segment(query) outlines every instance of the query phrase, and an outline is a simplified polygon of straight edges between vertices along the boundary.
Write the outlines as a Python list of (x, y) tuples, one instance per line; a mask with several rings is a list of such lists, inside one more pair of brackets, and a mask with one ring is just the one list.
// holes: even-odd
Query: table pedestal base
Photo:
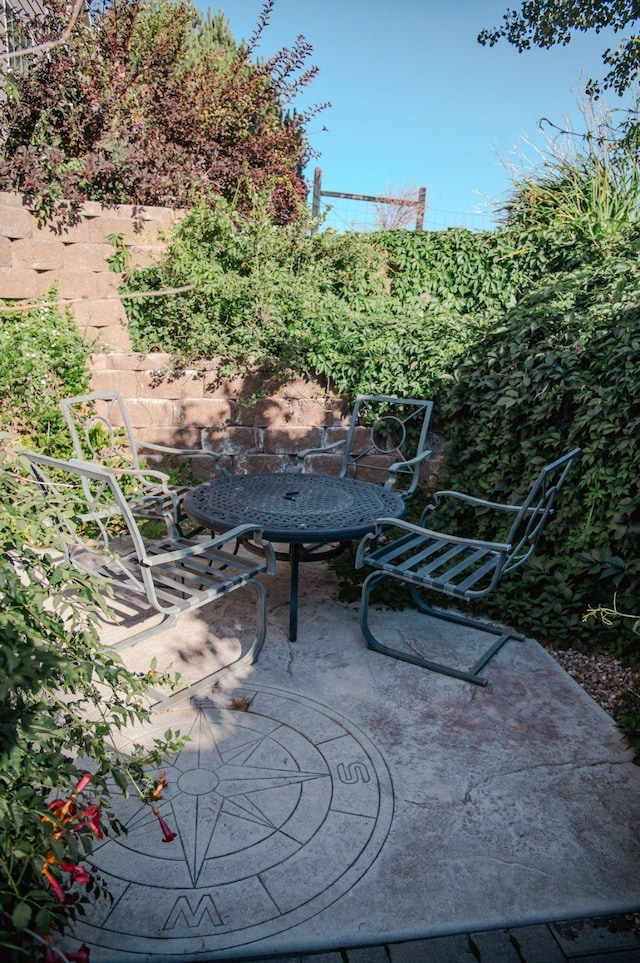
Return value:
[[(289, 635), (288, 640), (294, 643), (297, 639), (299, 586), (299, 567), (301, 563), (322, 561), (336, 557), (351, 547), (352, 542), (340, 542), (330, 545), (306, 546), (300, 543), (292, 543), (287, 552), (275, 551), (276, 558), (280, 561), (287, 561), (290, 567)], [(249, 541), (243, 541), (242, 545), (253, 554), (262, 554), (258, 546)]]

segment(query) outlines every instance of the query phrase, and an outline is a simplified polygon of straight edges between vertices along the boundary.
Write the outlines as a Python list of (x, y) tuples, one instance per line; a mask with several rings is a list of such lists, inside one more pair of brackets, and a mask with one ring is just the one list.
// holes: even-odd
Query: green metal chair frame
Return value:
[(419, 482), (421, 465), (433, 452), (425, 448), (433, 407), (433, 401), (373, 395), (360, 395), (356, 397), (346, 437), (325, 447), (307, 449), (298, 453), (297, 471), (304, 471), (307, 456), (336, 452), (344, 446), (342, 466), (339, 473), (341, 477), (357, 477), (362, 474), (383, 479), (385, 488), (395, 490), (407, 500), (413, 495)]
[[(171, 534), (182, 535), (185, 523), (189, 521), (181, 510), (181, 502), (189, 487), (171, 484), (168, 473), (143, 467), (142, 460), (146, 455), (173, 456), (210, 459), (212, 472), (228, 475), (228, 471), (218, 463), (221, 455), (202, 449), (184, 449), (156, 444), (136, 439), (122, 396), (117, 390), (66, 398), (61, 401), (62, 410), (70, 431), (77, 459), (107, 467), (124, 480), (127, 476), (134, 484), (132, 493), (126, 495), (130, 507), (136, 517), (151, 519), (165, 518)], [(99, 446), (94, 442), (97, 435)]]
[[(509, 639), (521, 640), (525, 637), (511, 630), (468, 618), (455, 612), (427, 605), (419, 595), (422, 589), (469, 601), (487, 596), (502, 579), (524, 565), (534, 553), (544, 530), (554, 513), (556, 499), (581, 451), (576, 448), (542, 469), (525, 500), (520, 504), (500, 504), (452, 491), (439, 491), (422, 513), (419, 524), (384, 518), (377, 520), (375, 531), (361, 539), (356, 556), (356, 569), (367, 565), (375, 570), (366, 577), (362, 590), (360, 616), (360, 628), (369, 648), (397, 659), (482, 686), (487, 685), (487, 679), (478, 674)], [(495, 635), (497, 639), (470, 669), (462, 670), (387, 646), (375, 637), (369, 625), (370, 593), (391, 578), (409, 584), (413, 603), (418, 612)], [(456, 499), (482, 511), (492, 511), (513, 520), (504, 542), (485, 541), (440, 532), (425, 527), (425, 520), (447, 499)]]
[[(257, 627), (254, 639), (245, 655), (195, 683), (166, 698), (156, 693), (158, 704), (166, 705), (190, 697), (197, 688), (209, 683), (214, 683), (241, 666), (255, 663), (264, 642), (267, 622), (266, 590), (256, 577), (262, 573), (275, 574), (276, 560), (271, 544), (263, 540), (261, 530), (249, 524), (239, 526), (221, 536), (200, 541), (169, 535), (157, 540), (145, 540), (112, 470), (78, 460), (66, 461), (23, 450), (35, 478), (51, 504), (52, 523), (60, 530), (60, 549), (66, 559), (81, 571), (97, 576), (145, 598), (150, 608), (162, 614), (162, 620), (153, 626), (127, 636), (112, 647), (117, 650), (124, 650), (176, 623), (180, 615), (211, 603), (240, 588), (247, 588), (255, 594)], [(226, 547), (246, 537), (261, 547), (262, 557), (243, 557)], [(118, 508), (119, 514), (103, 511), (104, 500)]]

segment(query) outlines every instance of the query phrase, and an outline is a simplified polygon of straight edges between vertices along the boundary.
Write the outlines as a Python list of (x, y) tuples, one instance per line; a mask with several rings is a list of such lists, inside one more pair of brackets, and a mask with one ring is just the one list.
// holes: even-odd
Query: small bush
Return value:
[[(273, 214), (286, 223), (308, 191), (300, 172), (309, 154), (306, 125), (317, 110), (293, 111), (290, 106), (315, 78), (316, 68), (308, 63), (312, 48), (302, 37), (261, 61), (254, 56), (270, 18), (274, 0), (265, 0), (250, 42), (236, 45), (223, 14), (205, 20), (189, 0), (114, 0), (90, 5), (87, 16), (78, 17), (66, 41), (49, 49), (45, 56), (31, 58), (28, 71), (12, 76), (0, 103), (3, 152), (0, 161), (0, 189), (19, 191), (41, 223), (51, 223), (61, 230), (78, 221), (83, 203), (90, 200), (102, 203), (188, 207), (197, 199), (221, 195), (243, 199), (245, 190), (273, 185)], [(67, 5), (59, 0), (43, 0), (29, 14), (30, 4), (19, 7), (26, 32), (35, 44), (63, 35), (69, 16)]]
[(522, 251), (508, 231), (472, 232), (463, 228), (434, 232), (415, 232), (389, 231), (371, 235), (372, 242), (386, 253), (392, 293), (401, 303), (415, 296), (428, 303), (440, 302), (449, 314), (468, 318), (480, 316), (487, 322), (500, 317), (514, 304), (523, 286), (531, 281), (533, 274), (540, 271), (541, 265), (530, 258), (523, 257)]
[(84, 393), (89, 381), (87, 362), (89, 347), (84, 342), (70, 314), (61, 312), (55, 303), (55, 291), (37, 307), (27, 312), (0, 306), (0, 427), (28, 438), (30, 446), (54, 454), (72, 454), (71, 439), (59, 403), (62, 397)]

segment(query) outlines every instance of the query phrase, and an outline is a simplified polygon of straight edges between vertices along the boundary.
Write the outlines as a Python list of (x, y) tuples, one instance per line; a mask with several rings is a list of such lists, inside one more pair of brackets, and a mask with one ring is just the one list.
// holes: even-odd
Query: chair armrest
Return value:
[(505, 554), (511, 551), (512, 546), (507, 543), (492, 542), (452, 535), (429, 529), (419, 525), (395, 518), (380, 518), (376, 520), (374, 532), (365, 535), (358, 546), (355, 562), (355, 568), (361, 568), (366, 560), (365, 547), (371, 541), (376, 541), (384, 531), (394, 528), (409, 533), (414, 533), (429, 538), (451, 544), (465, 545), (471, 548), (478, 548), (491, 550)]
[[(434, 501), (423, 509), (419, 520), (419, 524), (423, 525), (430, 512), (438, 509), (445, 499), (455, 499), (463, 502), (475, 508), (483, 508), (498, 512), (516, 514), (522, 511), (523, 506), (518, 504), (511, 504), (499, 503), (453, 491), (442, 490), (433, 494)], [(526, 510), (526, 514), (533, 514), (538, 510), (534, 507), (531, 507)]]
[[(167, 499), (172, 503), (174, 512), (179, 511), (180, 500), (179, 495), (169, 487), (169, 477), (165, 472), (149, 469), (137, 469), (119, 468), (101, 465), (103, 468), (118, 477), (131, 477), (136, 478), (140, 485), (139, 494), (144, 498), (156, 500), (159, 507), (163, 500)], [(158, 514), (165, 514), (159, 510)]]
[(424, 450), (424, 451), (410, 459), (394, 463), (387, 469), (389, 477), (384, 487), (387, 488), (392, 488), (395, 484), (397, 473), (404, 469), (414, 467), (431, 456), (434, 450)]
[(190, 458), (199, 457), (207, 457), (212, 459), (215, 465), (216, 469), (225, 475), (230, 475), (227, 469), (219, 465), (219, 460), (225, 456), (220, 453), (215, 453), (202, 448), (198, 449), (187, 449), (168, 446), (136, 440), (136, 448), (138, 451), (145, 450), (166, 455), (176, 455), (185, 456)]
[[(169, 487), (169, 474), (158, 470), (148, 469), (122, 468), (101, 463), (99, 467), (102, 471), (106, 471), (116, 476), (129, 476), (134, 477), (148, 484), (152, 483), (161, 487), (164, 494), (169, 497), (173, 498), (174, 494)], [(86, 462), (81, 459), (74, 458), (69, 460), (70, 465), (82, 468), (83, 465), (87, 465), (91, 468), (92, 462)]]
[[(149, 480), (149, 483), (153, 483), (160, 486), (167, 495), (171, 494), (168, 486), (169, 482), (169, 474), (158, 470), (148, 469), (118, 468), (118, 467), (101, 464), (101, 468), (117, 476), (130, 476), (138, 478), (142, 481)], [(82, 464), (83, 463), (72, 459), (72, 463)]]
[(523, 506), (516, 504), (497, 503), (454, 491), (443, 490), (434, 493), (435, 504), (427, 506), (426, 511), (438, 507), (439, 503), (445, 498), (455, 498), (465, 502), (476, 507), (484, 507), (507, 512), (519, 512)]
[(342, 439), (323, 447), (306, 449), (297, 453), (298, 463), (295, 470), (300, 471), (303, 467), (305, 458), (310, 455), (317, 454), (324, 454), (333, 451), (346, 444), (346, 439)]
[(181, 558), (192, 557), (204, 554), (208, 551), (222, 548), (230, 542), (249, 537), (264, 551), (268, 574), (276, 574), (276, 559), (272, 544), (262, 538), (262, 529), (249, 524), (245, 524), (236, 527), (214, 538), (201, 542), (194, 542), (173, 551), (169, 551), (146, 557), (141, 562), (144, 566), (149, 567), (180, 560)]

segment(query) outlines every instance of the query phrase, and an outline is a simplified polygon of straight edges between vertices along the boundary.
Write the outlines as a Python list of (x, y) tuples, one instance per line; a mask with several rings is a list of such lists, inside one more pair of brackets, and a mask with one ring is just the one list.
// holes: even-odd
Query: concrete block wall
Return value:
[[(191, 370), (172, 371), (170, 355), (158, 353), (142, 356), (129, 353), (96, 354), (92, 359), (92, 391), (119, 390), (126, 401), (127, 412), (137, 439), (184, 448), (202, 448), (224, 456), (221, 463), (233, 473), (282, 471), (290, 469), (297, 463), (296, 454), (302, 449), (321, 446), (346, 435), (349, 413), (341, 399), (329, 397), (317, 384), (298, 378), (287, 384), (275, 386), (256, 402), (249, 402), (257, 388), (264, 390), (265, 383), (257, 376), (220, 381), (215, 361)], [(338, 472), (341, 463), (339, 456), (322, 456), (323, 471)], [(205, 477), (207, 462), (194, 461), (190, 467), (198, 477)]]
[(98, 203), (88, 202), (84, 207), (80, 222), (58, 234), (51, 228), (42, 228), (17, 195), (0, 192), (0, 299), (27, 301), (47, 295), (56, 284), (60, 300), (70, 306), (79, 328), (90, 339), (96, 339), (104, 350), (131, 351), (131, 345), (126, 326), (126, 315), (118, 293), (121, 276), (111, 271), (107, 259), (115, 251), (106, 238), (111, 234), (122, 234), (131, 248), (133, 263), (146, 267), (163, 248), (158, 232), (172, 228), (181, 214), (162, 208), (137, 209), (127, 204), (105, 210)]
[[(91, 388), (95, 391), (120, 390), (137, 438), (178, 447), (203, 448), (222, 454), (227, 467), (234, 473), (288, 470), (297, 463), (296, 455), (301, 449), (321, 447), (345, 437), (350, 413), (342, 400), (326, 394), (322, 387), (299, 377), (286, 384), (271, 384), (262, 376), (220, 380), (215, 360), (185, 372), (172, 370), (170, 356), (158, 353), (143, 355), (133, 354), (126, 324), (126, 314), (117, 291), (121, 277), (110, 270), (106, 258), (114, 252), (106, 237), (120, 233), (131, 247), (133, 264), (146, 266), (163, 250), (159, 233), (173, 227), (182, 213), (156, 207), (137, 210), (127, 204), (108, 210), (95, 203), (86, 203), (80, 223), (59, 235), (49, 228), (41, 229), (18, 196), (0, 193), (0, 299), (31, 300), (45, 295), (57, 284), (60, 301), (69, 305), (80, 330), (100, 347), (90, 358)], [(338, 473), (342, 461), (339, 455), (310, 456), (310, 469)], [(440, 440), (433, 436), (428, 443), (439, 451), (427, 464), (424, 477), (434, 476), (439, 465)], [(193, 473), (203, 478), (207, 469), (202, 460), (191, 463)]]

